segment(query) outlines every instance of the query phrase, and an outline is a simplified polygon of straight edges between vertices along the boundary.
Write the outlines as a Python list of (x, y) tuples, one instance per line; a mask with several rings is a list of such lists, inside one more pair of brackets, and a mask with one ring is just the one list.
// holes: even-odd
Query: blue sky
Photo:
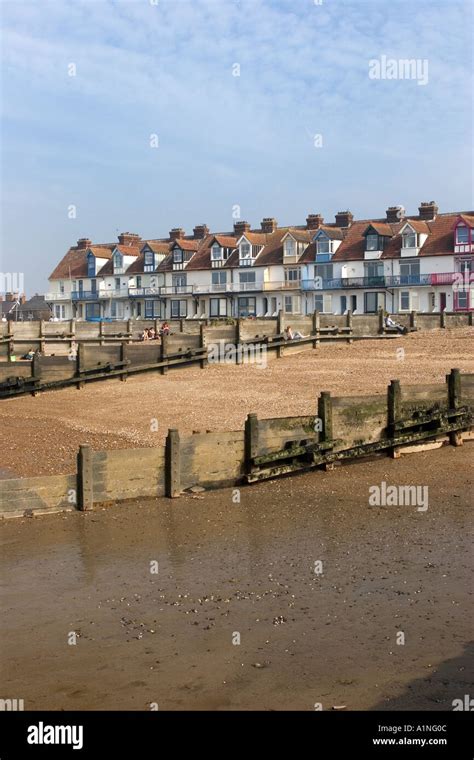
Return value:
[[(24, 272), (26, 293), (47, 290), (47, 277), (69, 246), (84, 235), (96, 242), (114, 241), (119, 231), (128, 230), (149, 238), (163, 236), (176, 225), (191, 233), (193, 225), (206, 223), (213, 229), (232, 229), (234, 206), (240, 206), (242, 218), (257, 226), (263, 216), (275, 216), (281, 224), (303, 224), (307, 213), (321, 213), (331, 222), (336, 211), (348, 208), (358, 217), (383, 215), (388, 205), (402, 204), (413, 214), (421, 201), (436, 200), (443, 211), (472, 208), (472, 4), (466, 0), (302, 0), (1, 0), (2, 28), (2, 163), (1, 272)], [(412, 79), (369, 79), (369, 61), (384, 56), (396, 59), (414, 58), (428, 61), (429, 82), (424, 86)], [(158, 148), (150, 146), (151, 135), (158, 135)], [(69, 206), (76, 206), (76, 218), (70, 218)]]

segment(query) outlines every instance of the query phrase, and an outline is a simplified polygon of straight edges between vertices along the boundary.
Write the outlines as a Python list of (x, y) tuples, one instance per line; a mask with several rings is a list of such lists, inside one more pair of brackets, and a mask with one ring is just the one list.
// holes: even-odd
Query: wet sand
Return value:
[[(313, 710), (316, 702), (325, 708), (452, 710), (452, 700), (468, 694), (474, 676), (468, 655), (472, 626), (471, 558), (467, 534), (468, 516), (471, 510), (473, 442), (460, 447), (420, 453), (395, 460), (380, 458), (240, 489), (240, 505), (230, 489), (179, 498), (117, 505), (106, 510), (4, 521), (0, 526), (2, 546), (1, 698), (24, 698), (26, 710), (124, 709), (147, 710), (153, 702), (162, 710), (296, 709)], [(384, 480), (389, 484), (420, 484), (429, 486), (429, 509), (423, 513), (412, 507), (369, 507), (368, 488)], [(79, 634), (75, 647), (66, 642), (71, 630)], [(159, 562), (159, 575), (149, 572), (152, 561)], [(323, 574), (314, 573), (316, 561), (323, 561)], [(405, 634), (405, 645), (396, 645), (399, 631)]]

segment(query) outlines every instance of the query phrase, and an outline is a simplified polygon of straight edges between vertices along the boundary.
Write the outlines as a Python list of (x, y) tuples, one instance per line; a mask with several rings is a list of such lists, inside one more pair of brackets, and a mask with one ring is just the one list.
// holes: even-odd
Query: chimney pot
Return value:
[(135, 233), (123, 232), (118, 236), (119, 244), (125, 246), (137, 245), (141, 240), (141, 236)]
[(308, 230), (318, 229), (324, 222), (324, 217), (320, 214), (309, 214), (306, 219), (306, 226)]
[(350, 226), (353, 220), (353, 214), (348, 210), (338, 212), (335, 216), (335, 222), (337, 227), (341, 227), (345, 228)]
[(388, 208), (386, 212), (386, 222), (395, 224), (401, 221), (405, 216), (405, 208), (401, 205), (393, 206)]
[(246, 233), (250, 231), (250, 225), (248, 222), (244, 221), (234, 222), (234, 231), (236, 235), (241, 235)]
[(184, 229), (180, 228), (174, 228), (170, 230), (169, 235), (171, 241), (175, 241), (181, 239), (185, 236), (185, 232)]
[(206, 224), (202, 224), (202, 225), (195, 226), (193, 230), (193, 235), (195, 239), (202, 239), (206, 237), (209, 233), (209, 229), (207, 225)]
[(421, 202), (419, 209), (419, 215), (421, 220), (429, 221), (434, 219), (438, 213), (438, 205), (433, 201), (428, 202)]
[(277, 222), (275, 218), (266, 217), (262, 219), (261, 226), (262, 233), (266, 233), (270, 234), (274, 232), (277, 228)]

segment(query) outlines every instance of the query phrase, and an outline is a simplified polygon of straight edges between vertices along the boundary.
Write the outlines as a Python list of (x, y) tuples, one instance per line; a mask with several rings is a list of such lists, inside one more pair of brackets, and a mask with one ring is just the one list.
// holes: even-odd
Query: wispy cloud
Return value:
[[(351, 207), (356, 214), (383, 213), (385, 203), (402, 202), (413, 209), (420, 200), (435, 197), (442, 209), (471, 205), (470, 146), (471, 39), (469, 35), (471, 4), (466, 0), (379, 3), (368, 0), (324, 0), (320, 6), (311, 0), (160, 0), (155, 4), (149, 0), (27, 0), (20, 2), (2, 2), (3, 124), (3, 207), (2, 246), (5, 257), (20, 256), (30, 288), (44, 286), (44, 277), (76, 235), (109, 240), (117, 227), (132, 228), (145, 235), (158, 236), (176, 224), (189, 227), (202, 220), (219, 228), (231, 227), (231, 206), (237, 202), (254, 223), (263, 215), (276, 215), (284, 222), (300, 222), (309, 210), (331, 215), (340, 207)], [(414, 81), (374, 81), (368, 78), (369, 60), (383, 55), (395, 58), (421, 58), (429, 61), (429, 85), (420, 88)], [(69, 203), (78, 203), (78, 219), (69, 221), (66, 212)], [(151, 133), (159, 135), (159, 149), (149, 147)], [(323, 134), (322, 147), (315, 147), (312, 135)], [(76, 76), (68, 76), (68, 65), (76, 66)]]

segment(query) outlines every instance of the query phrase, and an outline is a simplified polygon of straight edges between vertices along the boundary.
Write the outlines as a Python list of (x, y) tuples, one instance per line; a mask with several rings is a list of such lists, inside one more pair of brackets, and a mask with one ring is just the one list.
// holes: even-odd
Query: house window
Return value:
[(295, 256), (296, 252), (296, 242), (293, 238), (289, 237), (284, 241), (284, 255), (287, 256)]
[(400, 310), (403, 311), (409, 311), (410, 309), (410, 292), (408, 291), (401, 291), (400, 294)]
[(468, 293), (468, 289), (460, 290), (455, 294), (456, 302), (456, 308), (462, 310), (468, 309), (469, 304)]
[(292, 285), (299, 283), (300, 279), (300, 267), (295, 267), (297, 268), (285, 269), (285, 283)]
[(210, 317), (223, 317), (227, 316), (227, 298), (210, 298)]
[(154, 254), (154, 253), (150, 251), (146, 251), (144, 255), (144, 271), (153, 271), (155, 267)]
[(317, 240), (316, 246), (317, 254), (328, 254), (332, 251), (331, 250), (330, 240), (328, 239), (321, 238)]
[(114, 272), (118, 273), (122, 273), (123, 271), (123, 256), (120, 252), (116, 252), (114, 256)]
[(329, 294), (321, 294), (315, 294), (315, 310), (321, 312), (327, 313), (331, 312), (332, 308), (332, 296)]
[(187, 301), (184, 299), (180, 300), (171, 300), (171, 318), (185, 318), (187, 315)]
[(284, 309), (285, 313), (291, 314), (295, 314), (300, 313), (300, 297), (296, 296), (286, 295), (284, 298)]
[(95, 256), (91, 253), (89, 253), (87, 259), (87, 267), (88, 271), (87, 276), (90, 277), (95, 277), (96, 273), (96, 261)]
[(315, 277), (321, 278), (324, 281), (322, 282), (333, 279), (333, 264), (319, 264), (315, 266)]
[(62, 281), (60, 281), (59, 286), (59, 290), (60, 294), (64, 294), (65, 292), (64, 282)]
[(402, 237), (402, 244), (403, 248), (413, 248), (417, 247), (417, 238), (416, 233), (411, 230), (404, 233)]
[(173, 262), (176, 263), (182, 263), (183, 261), (183, 253), (182, 249), (176, 247), (173, 251)]
[(96, 279), (91, 279), (91, 293), (96, 294), (97, 292), (97, 283)]
[(256, 275), (255, 271), (251, 271), (253, 272), (240, 272), (239, 275), (239, 280), (241, 285), (246, 284), (255, 284), (256, 282)]
[(147, 319), (160, 318), (160, 302), (151, 300), (145, 300), (145, 318)]
[(456, 228), (456, 244), (465, 244), (469, 243), (469, 228), (461, 225)]
[(364, 294), (364, 307), (365, 313), (377, 313), (380, 308), (385, 309), (385, 294), (381, 292), (368, 292)]
[(187, 276), (184, 272), (184, 274), (173, 274), (172, 277), (172, 285), (174, 290), (175, 288), (175, 292), (179, 292), (178, 288), (183, 288), (186, 286), (187, 282)]
[(96, 320), (100, 318), (100, 303), (86, 303), (86, 320)]
[(251, 257), (252, 251), (250, 243), (243, 242), (240, 246), (239, 257), (239, 262), (240, 266), (251, 265), (252, 263), (252, 255)]
[(241, 317), (256, 316), (256, 297), (239, 297), (238, 302), (238, 316)]
[(120, 278), (115, 278), (115, 289), (116, 291), (120, 291), (121, 286), (121, 282)]
[[(215, 271), (211, 273), (211, 279), (212, 285), (225, 285), (227, 281), (227, 271)], [(241, 273), (241, 277), (242, 275), (244, 273)], [(256, 273), (251, 273), (254, 274)]]
[(379, 249), (379, 236), (376, 234), (368, 234), (366, 238), (366, 250), (369, 251), (378, 251)]
[(211, 259), (214, 260), (219, 260), (223, 259), (223, 251), (222, 247), (217, 244), (214, 244), (211, 249)]
[(136, 286), (137, 288), (141, 288), (142, 282), (142, 277), (138, 275), (137, 274), (136, 281)]
[(404, 285), (415, 284), (419, 284), (420, 280), (420, 261), (414, 261), (412, 262), (406, 262), (400, 263), (400, 284)]
[(376, 285), (379, 284), (379, 281), (383, 280), (384, 271), (384, 267), (383, 263), (377, 262), (370, 262), (365, 265), (365, 275), (369, 282), (368, 284)]

